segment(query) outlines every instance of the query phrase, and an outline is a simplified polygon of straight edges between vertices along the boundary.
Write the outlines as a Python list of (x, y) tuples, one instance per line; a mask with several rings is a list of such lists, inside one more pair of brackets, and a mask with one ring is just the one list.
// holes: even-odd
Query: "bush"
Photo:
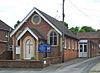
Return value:
[(31, 60), (36, 60), (36, 58), (35, 57), (31, 57)]

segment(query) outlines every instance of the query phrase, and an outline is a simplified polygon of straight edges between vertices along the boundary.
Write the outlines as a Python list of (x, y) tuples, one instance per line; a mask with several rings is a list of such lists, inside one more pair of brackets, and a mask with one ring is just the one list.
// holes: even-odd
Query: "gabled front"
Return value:
[[(29, 59), (40, 60), (47, 57), (52, 57), (56, 58), (61, 56), (61, 48), (60, 50), (62, 42), (60, 42), (62, 38), (61, 37), (62, 34), (60, 30), (59, 32), (59, 29), (58, 29), (44, 16), (37, 10), (39, 9), (34, 8), (23, 20), (15, 29), (11, 34), (10, 36), (13, 38), (13, 59)], [(40, 44), (49, 44), (53, 47), (52, 48), (50, 53), (40, 53), (38, 50), (39, 47), (37, 46)]]

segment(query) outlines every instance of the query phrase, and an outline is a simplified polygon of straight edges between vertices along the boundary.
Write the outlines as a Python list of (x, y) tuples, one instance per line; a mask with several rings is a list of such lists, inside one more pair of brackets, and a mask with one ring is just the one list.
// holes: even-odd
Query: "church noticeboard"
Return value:
[(39, 44), (38, 52), (39, 51), (41, 53), (50, 53), (51, 51), (51, 45), (47, 44)]

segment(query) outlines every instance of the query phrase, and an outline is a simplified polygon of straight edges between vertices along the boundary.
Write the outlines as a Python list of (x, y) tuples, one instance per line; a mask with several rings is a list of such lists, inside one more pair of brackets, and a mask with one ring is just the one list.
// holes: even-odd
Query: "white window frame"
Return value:
[(16, 54), (19, 54), (20, 56), (20, 46), (16, 46)]
[[(33, 15), (33, 17), (31, 18), (31, 22), (35, 25), (37, 25), (41, 23), (41, 17), (37, 14)], [(38, 16), (39, 18), (39, 20), (36, 24), (33, 20), (35, 16)]]
[(67, 45), (66, 44), (66, 38), (64, 38), (64, 47), (65, 49)]
[(70, 47), (70, 38), (68, 38), (68, 49), (72, 49)]
[(74, 49), (74, 47), (75, 43), (74, 45), (75, 40), (73, 38), (72, 40), (72, 49)]
[(78, 48), (78, 41), (75, 40), (75, 50), (79, 49)]
[(59, 42), (58, 38), (58, 34), (55, 30), (51, 30), (49, 31), (47, 37), (48, 35), (48, 44), (50, 44), (50, 34), (51, 32), (55, 32), (57, 36), (57, 44), (55, 45), (50, 45), (53, 46), (58, 46), (58, 40)]

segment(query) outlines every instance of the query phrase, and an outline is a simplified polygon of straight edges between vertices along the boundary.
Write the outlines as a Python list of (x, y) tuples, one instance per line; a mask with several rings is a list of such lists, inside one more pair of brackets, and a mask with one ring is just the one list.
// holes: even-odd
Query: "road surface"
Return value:
[(43, 69), (37, 69), (31, 68), (27, 69), (23, 68), (0, 68), (0, 73), (90, 73), (88, 71), (95, 65), (100, 62), (100, 57), (99, 56), (97, 57), (91, 58), (89, 59), (85, 58), (81, 58), (70, 61), (63, 63), (59, 64), (51, 65), (50, 66)]

